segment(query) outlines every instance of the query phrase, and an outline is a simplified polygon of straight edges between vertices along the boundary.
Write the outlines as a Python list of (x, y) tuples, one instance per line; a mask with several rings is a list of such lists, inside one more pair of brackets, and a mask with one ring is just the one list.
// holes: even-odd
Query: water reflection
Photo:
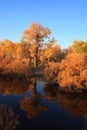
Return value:
[(43, 86), (44, 96), (47, 100), (48, 98), (48, 101), (52, 103), (53, 102), (56, 100), (58, 93), (58, 85), (46, 84), (45, 84), (44, 88)]
[(59, 92), (58, 97), (59, 107), (65, 110), (66, 111), (67, 111), (73, 115), (76, 116), (82, 116), (87, 117), (87, 97), (82, 96), (84, 97), (82, 97), (73, 95), (68, 95), (60, 94)]
[(44, 106), (46, 105), (41, 102), (41, 95), (38, 93), (37, 92), (36, 80), (34, 77), (32, 80), (33, 82), (32, 87), (31, 96), (24, 97), (20, 102), (20, 106), (23, 111), (25, 111), (27, 118), (32, 119), (36, 118), (39, 114), (41, 111), (47, 111), (48, 110), (47, 106)]
[[(69, 114), (75, 117), (84, 117), (86, 126), (85, 125), (85, 130), (87, 129), (87, 98), (86, 94), (84, 95), (72, 95), (66, 94), (59, 92), (58, 86), (57, 84), (51, 85), (53, 84), (48, 84), (45, 82), (46, 83), (42, 86), (40, 86), (44, 88), (43, 89), (44, 94), (43, 94), (36, 90), (38, 90), (38, 84), (36, 84), (42, 81), (37, 82), (36, 78), (32, 77), (28, 79), (6, 79), (0, 78), (0, 93), (3, 95), (0, 97), (3, 102), (4, 102), (3, 98), (6, 98), (4, 97), (11, 94), (14, 96), (14, 100), (12, 101), (18, 102), (14, 105), (18, 105), (18, 111), (22, 111), (19, 113), (22, 114), (22, 112), (26, 115), (27, 119), (37, 119), (38, 115), (41, 119), (42, 117), (39, 116), (39, 115), (44, 112), (49, 113), (48, 115), (52, 114), (50, 113), (49, 112), (49, 104), (53, 104), (56, 100), (57, 104), (57, 109), (54, 108), (54, 114), (57, 115), (57, 113), (59, 110), (59, 109), (63, 110), (67, 113), (71, 113)], [(20, 121), (20, 119), (18, 123), (18, 119), (17, 116), (16, 118), (13, 110), (10, 106), (10, 103), (6, 102), (8, 104), (6, 105), (0, 105), (0, 126), (1, 130), (15, 130), (17, 126)], [(55, 119), (59, 121), (61, 119), (59, 119), (60, 117), (57, 116), (56, 119), (54, 116), (54, 120)], [(20, 95), (20, 98), (15, 98), (18, 95)], [(50, 117), (47, 117), (49, 121), (50, 121)], [(50, 107), (55, 107), (53, 106), (52, 106), (50, 105)], [(23, 116), (21, 115), (20, 115), (21, 117)], [(54, 124), (56, 123), (54, 122), (53, 122)], [(28, 94), (25, 93), (30, 93)], [(24, 122), (24, 117), (23, 120)], [(9, 103), (9, 107), (8, 105)]]
[(0, 93), (6, 96), (7, 95), (12, 94), (16, 96), (17, 95), (22, 95), (27, 92), (32, 91), (32, 89), (36, 91), (35, 89), (32, 88), (35, 86), (35, 81), (36, 79), (35, 78), (23, 79), (13, 79), (15, 78), (9, 79), (5, 78), (4, 80), (4, 78), (0, 78)]
[(20, 105), (21, 109), (25, 111), (27, 118), (32, 119), (36, 118), (38, 116), (41, 111), (47, 111), (48, 110), (46, 106), (41, 102), (39, 97), (37, 96), (33, 96), (35, 97), (26, 97), (22, 100), (21, 101)]
[(73, 115), (76, 116), (80, 116), (82, 115), (87, 117), (87, 94), (84, 95), (80, 94), (82, 95), (78, 94), (80, 95), (77, 94), (73, 95), (75, 94), (71, 94), (63, 93), (59, 91), (57, 86), (53, 86), (49, 84), (46, 84), (44, 88), (43, 89), (44, 93), (45, 91), (44, 97), (50, 101), (51, 102), (55, 101), (53, 100), (58, 100), (58, 107), (59, 107), (65, 110), (66, 111), (67, 111)]
[(0, 105), (0, 130), (15, 130), (16, 128), (19, 124), (18, 118), (17, 115), (16, 117), (12, 108), (6, 105), (2, 105), (4, 104)]
[(7, 95), (11, 94), (16, 95), (21, 94), (21, 95), (27, 91), (29, 90), (29, 86), (30, 80), (28, 79), (10, 79), (4, 78), (6, 79), (0, 78), (0, 93), (4, 94), (2, 95)]
[(85, 130), (87, 130), (87, 94), (74, 94), (76, 95), (72, 94), (71, 95), (69, 94), (60, 92), (56, 86), (57, 85), (53, 86), (49, 85), (51, 84), (46, 84), (43, 89), (45, 93), (45, 98), (51, 102), (54, 102), (52, 101), (57, 100), (58, 102), (58, 108), (60, 108), (69, 113), (73, 115), (72, 116), (80, 117), (80, 116), (84, 117), (85, 121)]

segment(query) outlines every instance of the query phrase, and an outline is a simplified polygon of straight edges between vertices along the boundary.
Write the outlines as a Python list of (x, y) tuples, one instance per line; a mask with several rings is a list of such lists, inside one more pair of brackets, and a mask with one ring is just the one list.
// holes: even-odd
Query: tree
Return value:
[(54, 62), (60, 61), (61, 53), (61, 49), (59, 45), (54, 43), (56, 43), (56, 42), (55, 38), (51, 38), (53, 39), (49, 40), (49, 42), (44, 44), (43, 48), (41, 50), (39, 56), (40, 54), (40, 60), (43, 65), (45, 63), (46, 64), (52, 61), (56, 61)]
[(31, 23), (30, 26), (30, 28), (29, 28), (25, 30), (24, 29), (23, 36), (22, 37), (23, 41), (27, 43), (28, 46), (29, 44), (29, 48), (31, 48), (33, 44), (35, 48), (33, 48), (34, 50), (33, 49), (34, 57), (34, 67), (38, 66), (37, 65), (37, 61), (38, 51), (41, 44), (44, 43), (45, 39), (47, 39), (51, 33), (51, 32), (48, 28), (44, 28), (43, 26), (38, 23)]
[(57, 79), (60, 86), (67, 89), (68, 87), (70, 91), (73, 90), (77, 91), (78, 90), (86, 90), (87, 88), (87, 60), (86, 56), (81, 54), (77, 54), (71, 53), (72, 54), (68, 54), (66, 58), (63, 60), (62, 61), (60, 65), (60, 72), (58, 73), (58, 77)]
[(57, 58), (59, 54), (58, 54), (60, 51), (60, 46), (59, 45), (55, 45), (56, 40), (53, 38), (52, 40), (45, 44), (46, 48), (45, 46), (45, 53), (44, 54), (48, 62), (52, 61), (56, 59), (57, 59)]
[(82, 54), (80, 53), (87, 54), (87, 41), (83, 41), (73, 40), (73, 43), (71, 47), (72, 51), (75, 53)]
[(12, 57), (14, 57), (15, 53), (15, 47), (13, 46), (15, 46), (13, 42), (7, 39), (3, 40), (5, 41), (0, 42), (0, 51), (2, 51), (6, 54)]

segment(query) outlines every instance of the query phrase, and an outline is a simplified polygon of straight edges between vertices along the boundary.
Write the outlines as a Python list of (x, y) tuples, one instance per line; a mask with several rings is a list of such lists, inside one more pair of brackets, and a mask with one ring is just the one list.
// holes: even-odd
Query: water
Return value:
[(66, 95), (58, 92), (58, 90), (56, 86), (53, 86), (53, 87), (48, 84), (42, 79), (37, 79), (33, 78), (20, 80), (16, 79), (4, 79), (0, 78), (0, 130), (36, 130), (34, 129), (41, 130), (87, 130), (87, 100), (84, 96), (83, 98), (72, 96)]

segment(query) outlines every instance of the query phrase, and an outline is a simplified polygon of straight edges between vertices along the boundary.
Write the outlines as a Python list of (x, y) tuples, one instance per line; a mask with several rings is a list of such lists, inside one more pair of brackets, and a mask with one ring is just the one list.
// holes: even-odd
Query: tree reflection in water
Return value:
[(22, 110), (26, 112), (26, 114), (27, 118), (32, 119), (36, 118), (39, 114), (41, 111), (47, 111), (48, 110), (46, 106), (40, 101), (40, 98), (36, 97), (26, 97), (22, 100), (21, 101), (21, 105), (20, 105)]
[(12, 108), (6, 105), (0, 105), (0, 130), (15, 130), (19, 123), (17, 115), (15, 118), (14, 112)]
[(18, 79), (10, 78), (12, 79), (4, 78), (0, 78), (0, 93), (4, 94), (2, 95), (7, 95), (11, 94), (16, 95), (22, 95), (27, 92), (30, 91), (31, 91), (31, 87), (32, 83), (31, 78), (29, 79)]
[(20, 106), (22, 110), (26, 112), (26, 114), (27, 118), (32, 119), (36, 118), (39, 114), (41, 111), (47, 111), (48, 110), (47, 106), (44, 106), (46, 105), (41, 102), (41, 95), (37, 93), (36, 86), (36, 80), (34, 77), (33, 79), (32, 82), (33, 80), (32, 88), (32, 92), (30, 97), (28, 96), (23, 98), (20, 102)]
[(58, 97), (59, 107), (65, 110), (66, 111), (70, 112), (72, 115), (77, 116), (87, 116), (87, 97), (84, 96), (82, 97), (83, 96), (79, 97), (81, 96), (70, 95), (58, 93), (58, 95), (57, 99)]
[[(31, 95), (27, 96), (22, 96), (22, 98), (19, 102), (21, 110), (23, 110), (25, 112), (28, 119), (33, 119), (37, 117), (40, 113), (44, 111), (48, 111), (48, 107), (46, 105), (41, 99), (43, 98), (47, 99), (50, 103), (54, 102), (55, 100), (58, 101), (58, 107), (59, 107), (67, 112), (71, 113), (74, 116), (81, 116), (85, 118), (85, 125), (86, 123), (85, 129), (87, 129), (87, 96), (82, 94), (83, 95), (73, 95), (62, 93), (59, 91), (58, 86), (57, 84), (52, 85), (48, 84), (44, 84), (46, 85), (43, 88), (44, 94), (42, 98), (42, 95), (37, 92), (37, 85), (36, 80), (35, 78), (23, 79), (6, 79), (0, 78), (0, 93), (4, 94), (2, 95), (7, 95), (11, 94), (16, 95), (22, 95), (27, 92), (30, 92)], [(14, 116), (14, 113), (12, 108), (2, 105), (0, 105), (0, 126), (1, 130), (13, 130), (17, 127), (18, 123), (18, 118)]]
[(44, 93), (45, 91), (44, 97), (47, 99), (51, 102), (54, 102), (52, 101), (57, 100), (58, 102), (58, 107), (59, 107), (65, 111), (68, 112), (74, 116), (80, 116), (84, 117), (85, 121), (85, 130), (87, 130), (87, 94), (75, 94), (63, 93), (59, 91), (56, 85), (55, 86), (49, 85), (51, 84), (46, 84), (43, 89)]
[(58, 93), (58, 97), (59, 107), (70, 113), (74, 116), (80, 116), (84, 117), (85, 121), (85, 130), (87, 130), (87, 95), (71, 95)]
[(45, 92), (44, 96), (47, 100), (48, 99), (49, 102), (54, 102), (56, 100), (58, 92), (58, 85), (57, 84), (55, 85), (49, 84), (45, 84), (45, 86), (43, 88), (44, 94)]

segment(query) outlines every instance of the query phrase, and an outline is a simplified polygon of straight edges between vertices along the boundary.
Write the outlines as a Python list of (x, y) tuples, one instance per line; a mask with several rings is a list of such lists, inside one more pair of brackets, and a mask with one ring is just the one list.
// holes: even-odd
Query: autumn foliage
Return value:
[(6, 76), (10, 75), (16, 77), (14, 76), (21, 77), (27, 77), (33, 74), (32, 73), (29, 68), (32, 67), (36, 68), (37, 67), (45, 67), (44, 72), (45, 75), (47, 80), (48, 81), (52, 83), (58, 83), (61, 88), (66, 89), (68, 88), (71, 91), (82, 90), (86, 90), (87, 88), (87, 45), (87, 41), (83, 41), (73, 40), (72, 44), (69, 48), (65, 49), (61, 49), (60, 45), (58, 44), (56, 44), (56, 40), (55, 38), (50, 36), (52, 32), (51, 31), (50, 29), (44, 27), (38, 23), (30, 23), (30, 24), (29, 28), (25, 29), (23, 32), (22, 38), (20, 42), (13, 43), (13, 42), (7, 39), (3, 40), (5, 41), (0, 41), (0, 75), (2, 76)]
[(66, 59), (61, 62), (60, 67), (60, 71), (57, 78), (60, 85), (60, 86), (64, 87), (68, 87), (72, 89), (78, 88), (82, 89), (83, 88), (85, 89), (86, 88), (87, 80), (86, 74), (87, 70), (87, 60), (85, 56), (83, 55), (73, 54), (69, 54), (71, 55), (68, 55)]
[(51, 83), (53, 79), (54, 82), (57, 82), (61, 88), (67, 89), (67, 87), (70, 91), (73, 90), (71, 91), (80, 90), (86, 90), (87, 88), (87, 57), (86, 55), (78, 54), (70, 53), (72, 54), (68, 54), (66, 58), (62, 60), (59, 64), (57, 63), (50, 63), (49, 62), (48, 67), (45, 68), (45, 75), (47, 76), (47, 80), (50, 80)]
[(48, 39), (50, 34), (51, 34), (51, 33), (50, 29), (46, 28), (45, 28), (41, 25), (38, 23), (31, 23), (29, 28), (28, 29), (24, 30), (22, 38), (25, 43), (26, 43), (29, 48), (29, 52), (32, 59), (33, 57), (34, 63), (34, 67), (38, 66), (37, 65), (38, 55), (40, 47), (41, 49), (41, 44), (44, 43), (45, 39)]
[(30, 72), (28, 64), (28, 61), (26, 60), (14, 58), (10, 56), (5, 54), (2, 52), (0, 52), (0, 75), (3, 76), (8, 76), (15, 77), (16, 76), (20, 78), (21, 77), (29, 76), (30, 75), (29, 71)]
[(44, 72), (48, 81), (52, 82), (56, 82), (56, 78), (59, 72), (59, 63), (51, 62), (50, 61), (46, 67), (45, 66)]

